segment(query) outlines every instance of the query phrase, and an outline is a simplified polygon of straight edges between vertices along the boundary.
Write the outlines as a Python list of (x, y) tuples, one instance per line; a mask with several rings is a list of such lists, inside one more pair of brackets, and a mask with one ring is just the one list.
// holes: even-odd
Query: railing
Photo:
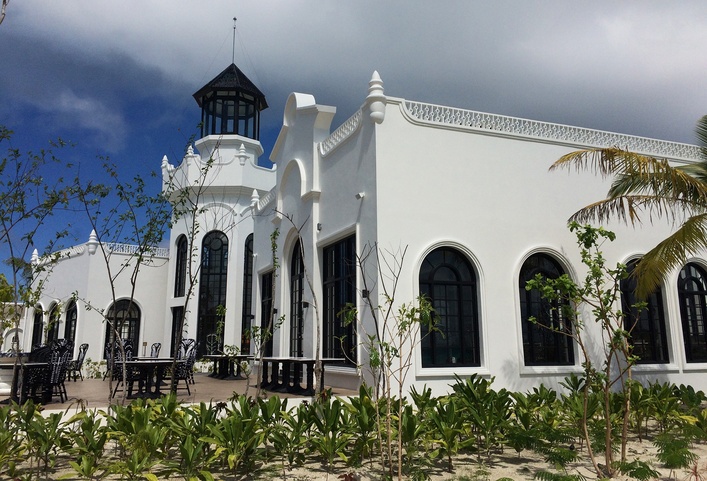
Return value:
[(361, 123), (362, 116), (362, 112), (360, 109), (356, 112), (323, 141), (319, 144), (320, 152), (323, 157), (327, 156), (334, 149), (348, 138), (357, 130)]
[[(112, 253), (116, 253), (129, 255), (133, 255), (139, 252), (142, 247), (138, 245), (114, 243), (107, 243), (106, 248)], [(155, 257), (160, 257), (169, 258), (169, 249), (162, 247), (155, 247), (153, 248), (147, 248), (145, 254), (151, 255)]]
[(643, 154), (659, 157), (680, 160), (697, 161), (701, 160), (699, 147), (692, 145), (596, 130), (485, 113), (412, 101), (404, 101), (404, 112), (414, 120), (424, 123), (458, 127), (539, 139), (544, 139), (589, 147), (615, 147)]

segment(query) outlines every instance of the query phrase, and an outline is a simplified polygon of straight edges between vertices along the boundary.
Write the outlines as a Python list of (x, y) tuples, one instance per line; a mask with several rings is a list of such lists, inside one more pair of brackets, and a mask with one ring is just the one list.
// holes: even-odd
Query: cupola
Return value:
[(231, 65), (193, 95), (202, 110), (201, 138), (211, 135), (239, 135), (259, 141), (260, 112), (268, 107), (265, 97), (259, 89), (245, 75), (233, 62)]

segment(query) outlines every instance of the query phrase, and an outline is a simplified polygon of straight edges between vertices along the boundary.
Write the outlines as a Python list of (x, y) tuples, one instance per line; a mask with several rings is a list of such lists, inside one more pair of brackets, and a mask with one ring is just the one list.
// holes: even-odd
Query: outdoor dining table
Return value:
[[(162, 394), (161, 387), (163, 384), (166, 369), (174, 364), (174, 358), (166, 358), (138, 357), (131, 360), (125, 361), (126, 368), (132, 369), (137, 373), (138, 385), (138, 391), (133, 394), (132, 389), (132, 382), (128, 387), (128, 398), (146, 397), (151, 398), (159, 398)], [(182, 363), (187, 362), (183, 359), (178, 359), (176, 363)]]
[(203, 359), (213, 361), (213, 368), (208, 377), (231, 380), (239, 380), (244, 379), (242, 375), (241, 362), (254, 359), (254, 356), (245, 354), (232, 355), (222, 354), (208, 354), (203, 356)]
[[(263, 357), (262, 362), (263, 373), (261, 386), (266, 389), (277, 392), (286, 392), (291, 394), (295, 394), (311, 396), (315, 395), (314, 376), (314, 368), (317, 360), (313, 358), (297, 357)], [(319, 389), (322, 390), (324, 385), (325, 366), (329, 364), (336, 364), (344, 362), (345, 358), (320, 358), (322, 371)], [(302, 387), (303, 370), (306, 366), (306, 385)]]
[[(13, 359), (12, 362), (4, 362), (0, 363), (0, 370), (13, 370), (11, 384), (10, 400), (23, 404), (29, 398), (30, 392), (30, 386), (24, 381), (27, 376), (32, 370), (49, 369), (49, 362), (30, 362), (24, 361), (15, 363)], [(51, 390), (43, 389), (44, 402), (51, 401)], [(18, 390), (20, 391), (18, 395)]]

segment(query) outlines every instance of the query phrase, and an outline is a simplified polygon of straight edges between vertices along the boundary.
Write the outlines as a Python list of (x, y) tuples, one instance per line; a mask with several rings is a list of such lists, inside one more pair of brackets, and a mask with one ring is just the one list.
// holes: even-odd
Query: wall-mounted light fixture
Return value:
[(302, 301), (301, 306), (302, 304), (302, 308), (307, 309), (309, 308), (309, 302), (305, 301)]
[(365, 197), (365, 192), (360, 192), (356, 194), (355, 197), (358, 200), (360, 200)]
[(365, 289), (364, 288), (361, 292), (361, 294), (362, 298), (367, 299), (369, 295), (369, 291)]
[(321, 223), (317, 223), (317, 231), (321, 231), (322, 229), (322, 225)]

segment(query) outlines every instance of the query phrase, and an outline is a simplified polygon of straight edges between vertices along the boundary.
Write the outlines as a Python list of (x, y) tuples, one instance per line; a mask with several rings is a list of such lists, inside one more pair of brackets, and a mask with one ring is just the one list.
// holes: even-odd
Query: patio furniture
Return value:
[(156, 342), (152, 344), (151, 349), (150, 356), (151, 358), (155, 358), (159, 357), (159, 355), (161, 348), (161, 344), (160, 342)]
[(70, 379), (73, 375), (73, 381), (76, 382), (77, 374), (83, 382), (83, 376), (81, 371), (82, 367), (86, 354), (89, 344), (87, 343), (82, 343), (79, 348), (77, 359), (73, 360), (69, 363), (68, 370), (68, 375)]
[(37, 346), (29, 353), (27, 361), (22, 369), (22, 385), (20, 397), (20, 403), (24, 403), (27, 399), (31, 398), (39, 402), (49, 402), (51, 399), (51, 392), (46, 389), (49, 373), (49, 362), (51, 358), (51, 348), (48, 344), (43, 346)]
[[(132, 342), (128, 339), (123, 340), (118, 340), (115, 342), (113, 363), (111, 365), (111, 376), (114, 381), (117, 381), (111, 397), (116, 395), (118, 388), (123, 385), (123, 379), (128, 385), (128, 391), (130, 391), (134, 382), (140, 380), (140, 373), (135, 368), (123, 363), (123, 360), (129, 361), (133, 359), (133, 347)], [(123, 351), (125, 356), (123, 359)], [(123, 386), (124, 390), (127, 387)]]
[(67, 373), (73, 350), (73, 341), (66, 339), (57, 339), (52, 342), (51, 349), (51, 354), (49, 364), (49, 378), (46, 387), (50, 394), (45, 394), (44, 398), (51, 398), (58, 395), (62, 403), (68, 398), (65, 382)]
[(189, 384), (195, 384), (194, 375), (194, 364), (196, 359), (197, 345), (193, 339), (189, 339), (188, 347), (185, 350), (185, 354), (183, 358), (185, 362), (177, 364), (175, 372), (173, 374), (176, 380), (175, 387), (177, 390), (179, 387), (179, 381), (183, 380), (185, 382), (185, 386), (189, 395), (191, 395)]

